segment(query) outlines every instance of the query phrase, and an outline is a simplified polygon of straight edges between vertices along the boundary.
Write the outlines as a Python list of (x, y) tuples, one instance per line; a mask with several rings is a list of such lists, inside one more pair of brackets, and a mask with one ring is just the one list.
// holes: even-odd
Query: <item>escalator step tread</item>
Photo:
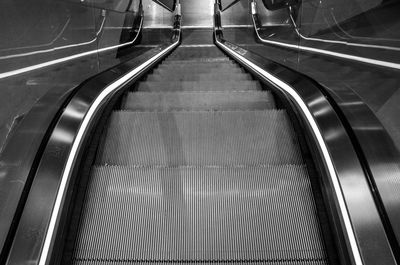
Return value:
[(74, 263), (103, 261), (115, 264), (115, 262), (178, 261), (241, 261), (242, 264), (260, 261), (265, 264), (327, 264), (327, 255), (325, 251), (308, 173), (304, 165), (285, 165), (283, 166), (251, 167), (178, 167), (142, 168), (114, 166), (104, 166), (92, 168), (83, 208), (83, 212), (78, 229), (80, 233), (77, 239), (73, 256)]
[(170, 67), (172, 68), (160, 68), (153, 70), (153, 74), (166, 76), (164, 75), (173, 76), (192, 74), (197, 74), (216, 73), (225, 75), (234, 74), (238, 74), (245, 73), (244, 69), (238, 68), (206, 68), (208, 67), (201, 68), (197, 67), (189, 68), (176, 68)]
[(175, 81), (150, 81), (140, 82), (137, 87), (137, 91), (234, 91), (261, 90), (261, 86), (259, 82), (254, 80), (238, 81), (229, 81), (219, 80), (217, 81), (181, 81), (183, 82)]
[(104, 139), (103, 150), (98, 152), (97, 164), (104, 165), (169, 165), (173, 166), (188, 165), (249, 165), (272, 164), (299, 164), (303, 163), (296, 136), (285, 111), (281, 110), (265, 110), (263, 111), (185, 111), (163, 112), (141, 112), (119, 111), (113, 113), (111, 117), (109, 127)]
[(163, 63), (164, 64), (183, 64), (188, 63), (186, 64), (201, 63), (216, 63), (225, 62), (234, 64), (234, 62), (230, 59), (226, 57), (211, 57), (209, 58), (203, 57), (199, 58), (185, 58), (187, 59), (181, 58), (166, 59)]
[(188, 65), (191, 66), (209, 66), (218, 67), (218, 65), (229, 66), (238, 66), (235, 62), (226, 59), (222, 60), (214, 59), (216, 60), (210, 59), (206, 59), (208, 60), (200, 61), (181, 61), (183, 60), (177, 61), (164, 61), (159, 65), (161, 66), (165, 66), (184, 67)]
[(267, 91), (250, 91), (238, 92), (226, 91), (224, 92), (139, 92), (129, 93), (123, 106), (122, 109), (134, 111), (147, 111), (156, 110), (160, 111), (183, 110), (206, 110), (210, 111), (217, 110), (254, 110), (275, 109), (275, 104), (274, 99), (271, 93)]
[(204, 81), (225, 80), (229, 80), (234, 81), (241, 80), (245, 81), (248, 80), (252, 80), (251, 74), (241, 73), (221, 73), (223, 74), (217, 73), (187, 73), (185, 74), (177, 73), (175, 74), (152, 74), (148, 75), (146, 81)]
[(186, 63), (182, 64), (164, 63), (160, 64), (157, 69), (173, 68), (174, 69), (191, 68), (189, 69), (196, 68), (206, 68), (206, 69), (210, 68), (214, 69), (214, 68), (218, 69), (222, 69), (226, 68), (231, 69), (236, 69), (241, 67), (236, 64), (235, 64), (228, 62), (219, 63), (209, 62), (203, 62), (201, 63)]

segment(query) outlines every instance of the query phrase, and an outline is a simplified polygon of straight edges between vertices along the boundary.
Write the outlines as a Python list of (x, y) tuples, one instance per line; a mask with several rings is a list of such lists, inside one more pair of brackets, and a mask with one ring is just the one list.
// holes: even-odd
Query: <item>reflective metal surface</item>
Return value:
[[(26, 198), (44, 146), (49, 136), (47, 132), (51, 130), (65, 101), (76, 92), (76, 87), (86, 79), (104, 70), (136, 57), (157, 45), (170, 40), (172, 31), (171, 13), (168, 21), (169, 29), (160, 31), (156, 29), (141, 29), (143, 25), (143, 12), (146, 17), (146, 10), (141, 11), (140, 1), (132, 1), (126, 12), (121, 13), (95, 7), (88, 3), (57, 2), (37, 0), (33, 2), (25, 3), (10, 1), (0, 3), (1, 10), (3, 18), (8, 18), (8, 25), (14, 22), (13, 27), (2, 27), (0, 31), (4, 37), (0, 41), (0, 74), (0, 202), (0, 263), (4, 262)], [(145, 21), (150, 21), (153, 16), (148, 16)], [(157, 36), (149, 40), (148, 35)]]
[(97, 56), (100, 49), (114, 47), (115, 53), (120, 44), (126, 40), (117, 37), (127, 28), (132, 27), (133, 23), (124, 23), (140, 15), (138, 0), (132, 1), (122, 1), (125, 10), (102, 9), (86, 2), (78, 2), (36, 0), (27, 2), (15, 1), (4, 1), (0, 3), (0, 14), (2, 25), (0, 29), (0, 84), (1, 88), (0, 97), (2, 101), (0, 115), (0, 150), (2, 149), (5, 139), (14, 123), (15, 118), (27, 112), (40, 97), (53, 87), (63, 85), (66, 92), (90, 76), (118, 63), (115, 58), (110, 56), (107, 65), (103, 64), (99, 65)]
[[(58, 248), (53, 249), (53, 245), (57, 245), (58, 229), (63, 229), (65, 220), (59, 218), (68, 210), (68, 199), (69, 189), (76, 177), (74, 169), (81, 162), (76, 160), (82, 153), (91, 131), (101, 116), (103, 109), (115, 94), (121, 93), (125, 87), (133, 82), (151, 68), (179, 44), (180, 32), (180, 25), (178, 20), (175, 24), (174, 35), (171, 42), (153, 49), (134, 59), (109, 70), (85, 82), (79, 89), (63, 110), (51, 134), (44, 150), (30, 190), (27, 199), (7, 260), (7, 264), (52, 264), (57, 257)], [(181, 17), (177, 15), (177, 20)]]
[(212, 0), (181, 0), (182, 10), (182, 27), (202, 27), (211, 28), (213, 25), (214, 1)]
[(359, 158), (363, 166), (389, 240), (398, 261), (400, 257), (399, 244), (400, 240), (400, 123), (398, 118), (400, 94), (400, 73), (398, 66), (400, 55), (399, 21), (396, 15), (400, 7), (398, 1), (346, 1), (346, 5), (341, 1), (303, 1), (288, 8), (272, 11), (265, 8), (262, 1), (256, 0), (250, 9), (242, 12), (252, 11), (256, 33), (254, 35), (254, 29), (230, 28), (224, 32), (225, 38), (262, 56), (276, 61), (311, 77), (324, 86), (329, 96), (337, 106), (337, 110), (347, 124)]
[[(348, 214), (351, 221), (351, 230), (343, 229), (345, 218), (332, 214), (339, 233), (348, 233), (347, 243), (350, 250), (349, 255), (353, 257), (352, 264), (397, 264), (392, 250), (392, 246), (386, 232), (377, 208), (361, 163), (353, 146), (353, 142), (348, 132), (334, 108), (323, 93), (324, 89), (308, 78), (278, 64), (250, 52), (226, 41), (217, 35), (219, 45), (252, 72), (266, 81), (275, 84), (279, 90), (288, 97), (288, 93), (283, 87), (288, 85), (296, 91), (311, 113), (318, 126), (318, 130), (321, 134), (335, 168), (342, 194), (346, 204), (345, 210)], [(330, 204), (333, 210), (338, 210), (345, 214), (342, 208), (338, 207), (337, 200), (339, 195), (332, 192), (334, 186), (331, 180), (332, 175), (327, 174), (323, 180), (326, 190), (329, 195)], [(352, 233), (355, 238), (356, 250), (351, 241)], [(358, 259), (355, 250), (359, 251), (360, 259)], [(266, 77), (259, 71), (266, 71)], [(298, 112), (301, 116), (302, 111), (298, 108)]]

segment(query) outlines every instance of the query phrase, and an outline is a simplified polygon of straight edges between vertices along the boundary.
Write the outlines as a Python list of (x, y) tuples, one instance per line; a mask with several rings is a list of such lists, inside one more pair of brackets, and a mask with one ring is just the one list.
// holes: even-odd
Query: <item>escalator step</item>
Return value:
[(162, 66), (169, 66), (180, 67), (191, 66), (195, 67), (197, 66), (201, 66), (218, 67), (219, 65), (224, 66), (228, 66), (237, 67), (239, 66), (235, 63), (229, 60), (217, 61), (212, 61), (212, 59), (209, 59), (209, 61), (164, 61), (159, 65)]
[(138, 91), (240, 91), (257, 90), (261, 90), (261, 84), (257, 81), (231, 81), (220, 80), (216, 81), (181, 81), (183, 82), (176, 81), (172, 82), (160, 81), (150, 81), (140, 82), (137, 88)]
[(305, 165), (285, 165), (262, 167), (214, 167), (142, 168), (101, 166), (92, 169), (79, 226), (79, 236), (76, 241), (73, 256), (74, 264), (110, 264), (155, 263), (222, 263), (304, 264), (327, 264), (327, 255), (325, 251), (308, 174)]
[(177, 73), (173, 75), (171, 74), (152, 74), (147, 77), (146, 81), (207, 81), (222, 80), (226, 80), (235, 81), (240, 80), (244, 81), (248, 80), (252, 80), (252, 78), (250, 74), (240, 73), (230, 73), (226, 74), (226, 73), (221, 74), (217, 73), (201, 73), (199, 74), (195, 73), (191, 73), (182, 75), (181, 73)]
[(190, 74), (202, 74), (213, 73), (218, 72), (219, 75), (223, 75), (238, 74), (245, 73), (244, 69), (238, 68), (176, 68), (170, 67), (172, 68), (162, 69), (157, 69), (153, 70), (152, 74), (156, 75), (169, 76), (179, 76)]
[(216, 57), (225, 58), (226, 56), (220, 49), (216, 48), (206, 47), (202, 48), (190, 47), (186, 47), (188, 48), (183, 48), (177, 49), (174, 53), (169, 56), (168, 56), (167, 60), (176, 59), (180, 60), (182, 59), (187, 60), (187, 59), (208, 58), (214, 58)]
[(155, 110), (160, 111), (183, 110), (202, 110), (206, 111), (225, 110), (257, 110), (274, 109), (275, 105), (273, 97), (270, 92), (255, 91), (239, 92), (234, 92), (230, 91), (228, 92), (140, 92), (130, 93), (126, 99), (125, 103), (122, 108), (123, 109), (134, 111), (150, 111)]
[(164, 63), (166, 64), (170, 63), (177, 64), (182, 64), (187, 63), (191, 64), (196, 63), (194, 64), (201, 63), (206, 63), (231, 62), (233, 65), (234, 61), (233, 63), (229, 58), (225, 57), (214, 57), (208, 58), (202, 57), (204, 58), (185, 58), (187, 59), (181, 58), (180, 59), (176, 58), (166, 59)]
[(195, 63), (197, 64), (192, 63), (174, 64), (172, 63), (160, 64), (157, 69), (170, 69), (171, 67), (175, 69), (188, 68), (188, 69), (199, 68), (203, 68), (210, 69), (208, 68), (217, 69), (226, 69), (224, 68), (232, 69), (236, 69), (240, 68), (237, 64), (233, 64), (229, 62), (218, 63), (210, 62), (205, 62), (201, 63)]
[(124, 111), (114, 112), (111, 117), (109, 127), (103, 145), (103, 150), (98, 152), (97, 164), (104, 165), (135, 165), (140, 166), (163, 165), (177, 166), (184, 165), (227, 165), (302, 164), (302, 159), (297, 140), (285, 111), (277, 110), (268, 110), (264, 111), (227, 111), (205, 112), (182, 111), (170, 112), (134, 112)]

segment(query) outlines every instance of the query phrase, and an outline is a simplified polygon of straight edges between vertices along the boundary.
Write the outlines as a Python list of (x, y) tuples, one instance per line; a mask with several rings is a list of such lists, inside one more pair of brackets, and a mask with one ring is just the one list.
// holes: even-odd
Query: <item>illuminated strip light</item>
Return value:
[(253, 63), (242, 56), (233, 51), (217, 40), (217, 42), (225, 51), (252, 68), (259, 74), (267, 79), (272, 83), (285, 90), (298, 105), (304, 114), (308, 122), (312, 129), (320, 147), (330, 175), (339, 205), (352, 252), (354, 260), (356, 265), (361, 265), (363, 264), (357, 244), (355, 236), (345, 202), (344, 198), (334, 166), (327, 147), (318, 126), (309, 109), (300, 96), (292, 87)]
[[(131, 44), (135, 42), (139, 35), (141, 31), (143, 23), (143, 16), (141, 19), (140, 27), (138, 32), (134, 39), (130, 42), (125, 43), (100, 49), (77, 54), (70, 56), (46, 62), (39, 64), (26, 67), (11, 71), (3, 73), (0, 74), (0, 79), (6, 78), (12, 76), (28, 72), (42, 68), (61, 63), (75, 59), (90, 55), (107, 51), (126, 46)], [(81, 44), (76, 44), (79, 45)]]
[(188, 26), (183, 26), (180, 28), (185, 29), (211, 29), (214, 27), (211, 25), (186, 25)]
[(335, 52), (325, 50), (298, 45), (288, 44), (276, 41), (266, 40), (261, 37), (257, 29), (256, 24), (254, 20), (254, 15), (253, 13), (252, 17), (256, 33), (260, 41), (266, 43), (293, 49), (299, 49), (305, 51), (327, 55), (346, 59), (380, 66), (397, 69), (400, 69), (400, 64), (384, 61), (373, 59), (357, 56), (346, 54)]
[(244, 24), (240, 25), (224, 25), (223, 28), (253, 28), (253, 25), (247, 25)]
[(119, 79), (105, 88), (98, 96), (90, 107), (85, 116), (74, 140), (63, 172), (59, 189), (56, 198), (48, 229), (47, 230), (44, 244), (39, 261), (39, 265), (45, 265), (48, 259), (48, 255), (55, 230), (55, 226), (60, 212), (62, 201), (65, 195), (66, 186), (71, 176), (72, 171), (80, 147), (82, 143), (85, 132), (104, 99), (121, 86), (150, 65), (162, 57), (178, 45), (179, 43), (177, 42), (172, 44), (164, 50), (133, 70), (129, 72)]

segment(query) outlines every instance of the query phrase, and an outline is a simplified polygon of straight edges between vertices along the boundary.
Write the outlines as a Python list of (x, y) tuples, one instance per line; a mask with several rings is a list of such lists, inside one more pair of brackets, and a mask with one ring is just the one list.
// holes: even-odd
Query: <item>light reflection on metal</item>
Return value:
[(255, 29), (256, 34), (258, 38), (261, 42), (270, 44), (283, 47), (300, 50), (313, 53), (317, 53), (344, 59), (370, 64), (391, 68), (396, 69), (400, 69), (400, 64), (391, 62), (384, 61), (363, 57), (347, 54), (330, 51), (306, 46), (290, 44), (277, 41), (263, 39), (260, 35), (258, 31), (259, 29), (256, 22), (254, 18), (257, 14), (256, 7), (256, 3), (254, 1), (250, 4), (252, 5), (251, 11), (252, 9), (252, 15), (253, 25)]
[(59, 130), (55, 130), (52, 136), (53, 138), (62, 143), (67, 143), (71, 142), (74, 138), (75, 135), (72, 133), (68, 131)]
[(26, 67), (11, 71), (2, 73), (0, 73), (0, 79), (6, 78), (12, 76), (24, 73), (43, 68), (57, 64), (72, 60), (86, 56), (104, 52), (107, 51), (112, 50), (133, 44), (137, 39), (141, 31), (143, 23), (143, 17), (142, 15), (138, 33), (132, 41), (117, 45), (107, 47), (86, 52), (73, 55), (38, 64)]
[(68, 26), (71, 19), (69, 16), (66, 22), (60, 32), (51, 42), (45, 44), (29, 46), (20, 47), (4, 49), (1, 49), (0, 52), (11, 51), (19, 50), (24, 49), (29, 49), (43, 47), (50, 46), (54, 44), (54, 42), (58, 40), (64, 32), (67, 27)]
[(0, 60), (22, 57), (39, 54), (52, 52), (69, 48), (73, 48), (88, 45), (94, 43), (98, 38), (98, 37), (102, 30), (105, 22), (105, 18), (104, 16), (100, 27), (100, 29), (96, 33), (95, 38), (89, 41), (80, 43), (63, 46), (53, 48), (49, 49), (36, 51), (32, 52), (23, 53), (4, 56), (0, 56)]
[(353, 229), (348, 210), (347, 209), (344, 197), (334, 165), (324, 139), (314, 118), (309, 109), (295, 89), (253, 63), (241, 55), (236, 53), (222, 43), (216, 37), (216, 41), (219, 47), (235, 58), (249, 66), (262, 76), (269, 80), (272, 83), (283, 89), (299, 107), (303, 113), (313, 132), (323, 156), (333, 185), (335, 194), (338, 201), (340, 210), (342, 215), (345, 228), (350, 245), (351, 252), (356, 265), (362, 265), (363, 263), (357, 243), (355, 233)]
[(73, 167), (76, 161), (75, 161), (86, 132), (92, 120), (105, 99), (116, 90), (136, 75), (144, 70), (158, 60), (177, 46), (180, 42), (176, 42), (167, 47), (167, 48), (139, 66), (126, 74), (119, 79), (107, 86), (97, 97), (86, 113), (72, 143), (72, 146), (67, 159), (61, 179), (61, 181), (52, 213), (49, 225), (47, 230), (43, 247), (40, 256), (39, 265), (44, 265), (48, 263), (50, 249), (54, 237), (56, 225), (61, 209), (62, 202), (65, 196), (66, 188), (72, 173)]
[(340, 44), (348, 46), (353, 46), (358, 47), (369, 48), (382, 49), (387, 50), (400, 51), (400, 48), (398, 47), (386, 46), (378, 45), (355, 43), (345, 41), (341, 41), (322, 39), (316, 38), (306, 37), (299, 32), (298, 27), (291, 13), (292, 9), (293, 8), (289, 7), (289, 16), (292, 23), (294, 27), (296, 34), (301, 38), (305, 40), (312, 41), (322, 42), (327, 43)]

